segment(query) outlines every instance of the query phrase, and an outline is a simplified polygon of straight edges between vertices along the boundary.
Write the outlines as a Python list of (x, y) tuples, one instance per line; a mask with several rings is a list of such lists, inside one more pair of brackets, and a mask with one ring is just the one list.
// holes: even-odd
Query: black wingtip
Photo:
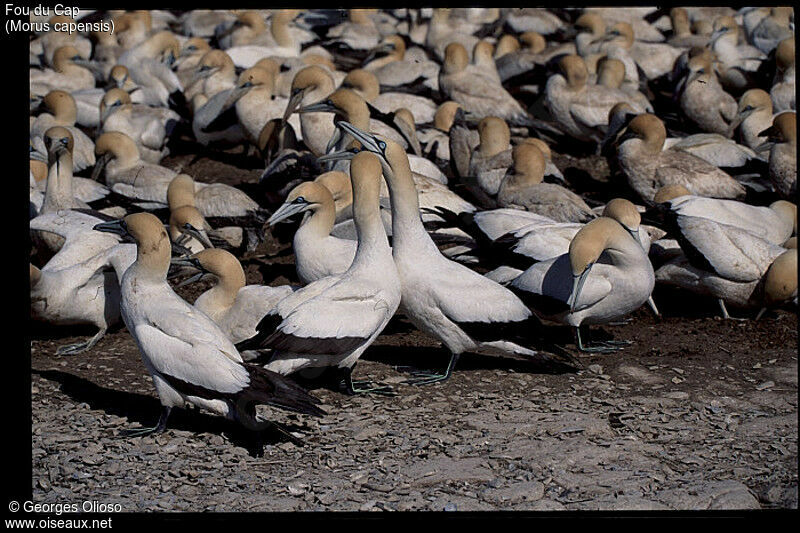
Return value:
[(266, 314), (260, 321), (256, 327), (257, 334), (252, 337), (234, 344), (238, 351), (257, 350), (265, 347), (264, 340), (270, 336), (281, 322), (282, 318), (277, 314)]

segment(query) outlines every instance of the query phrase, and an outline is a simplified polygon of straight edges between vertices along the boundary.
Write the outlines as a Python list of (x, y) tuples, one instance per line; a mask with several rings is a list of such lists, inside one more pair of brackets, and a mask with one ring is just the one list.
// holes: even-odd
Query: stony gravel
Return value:
[(56, 358), (55, 347), (72, 339), (40, 339), (32, 345), (33, 457), (33, 496), (39, 503), (88, 499), (121, 504), (124, 511), (455, 510), (617, 510), (797, 508), (797, 402), (796, 315), (781, 311), (757, 322), (729, 322), (708, 318), (654, 320), (641, 310), (630, 324), (605, 329), (617, 338), (632, 338), (636, 344), (615, 355), (583, 358), (586, 369), (574, 375), (537, 374), (525, 362), (465, 355), (450, 382), (419, 388), (401, 383), (409, 376), (393, 366), (437, 367), (446, 361), (434, 342), (398, 319), (359, 363), (355, 374), (394, 385), (398, 397), (346, 396), (324, 387), (315, 389), (329, 414), (319, 419), (269, 412), (307, 442), (302, 448), (273, 435), (253, 436), (234, 424), (195, 410), (173, 412), (167, 432), (156, 437), (118, 438), (119, 429), (156, 422), (159, 404), (132, 340), (124, 329), (105, 337), (91, 353)]
[[(59, 357), (54, 354), (59, 345), (84, 339), (95, 331), (37, 328), (31, 347), (32, 391), (33, 499), (37, 502), (75, 502), (87, 499), (120, 504), (123, 511), (273, 511), (318, 510), (364, 511), (425, 510), (620, 510), (797, 508), (797, 312), (771, 311), (758, 321), (721, 320), (714, 302), (657, 287), (654, 297), (665, 318), (656, 321), (646, 308), (635, 312), (630, 322), (592, 330), (634, 343), (616, 354), (580, 358), (585, 369), (576, 374), (546, 374), (528, 362), (464, 354), (450, 381), (420, 388), (404, 384), (410, 367), (442, 370), (448, 361), (435, 340), (421, 334), (402, 318), (396, 318), (360, 360), (353, 375), (392, 384), (398, 397), (346, 396), (333, 389), (310, 384), (328, 414), (317, 420), (268, 409), (264, 414), (283, 424), (306, 442), (301, 448), (276, 434), (253, 435), (235, 424), (196, 410), (173, 410), (166, 433), (153, 437), (119, 438), (120, 429), (154, 425), (161, 407), (134, 343), (125, 329), (111, 332), (88, 353)], [(161, 164), (190, 173), (199, 181), (236, 183), (256, 181), (261, 171), (231, 155), (181, 155), (170, 157)], [(266, 241), (254, 256), (244, 260), (248, 283), (279, 284), (296, 281), (290, 246), (291, 230), (281, 238)], [(591, 155), (582, 159), (553, 153), (571, 184), (608, 177), (606, 160)], [(206, 282), (178, 291), (190, 302), (209, 286)], [(563, 330), (564, 343), (574, 351), (569, 330)]]

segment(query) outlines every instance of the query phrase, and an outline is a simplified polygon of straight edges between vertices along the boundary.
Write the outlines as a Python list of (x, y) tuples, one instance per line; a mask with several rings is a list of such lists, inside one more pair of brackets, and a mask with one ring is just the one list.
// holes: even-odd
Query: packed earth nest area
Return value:
[(30, 357), (33, 503), (92, 501), (119, 511), (667, 511), (797, 509), (797, 250), (794, 10), (790, 7), (629, 7), (619, 8), (452, 8), (141, 11), (93, 10), (19, 15), (30, 34)]

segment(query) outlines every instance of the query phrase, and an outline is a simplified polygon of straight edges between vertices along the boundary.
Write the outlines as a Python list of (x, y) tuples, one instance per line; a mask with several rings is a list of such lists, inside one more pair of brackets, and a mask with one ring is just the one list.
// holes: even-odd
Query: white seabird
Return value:
[(574, 327), (578, 348), (582, 351), (608, 351), (616, 349), (616, 342), (602, 343), (598, 346), (584, 346), (579, 329), (583, 325), (608, 323), (634, 311), (647, 301), (652, 292), (655, 280), (652, 266), (640, 243), (618, 221), (605, 217), (599, 217), (585, 225), (571, 241), (568, 253), (533, 265), (508, 286), (529, 302), (531, 306), (548, 319)]
[[(392, 210), (393, 243), (392, 254), (400, 276), (402, 295), (401, 311), (421, 330), (438, 338), (445, 344), (451, 355), (447, 370), (442, 374), (428, 374), (412, 382), (418, 384), (431, 383), (448, 379), (461, 353), (469, 351), (520, 356), (573, 366), (571, 358), (563, 359), (530, 349), (517, 343), (529, 341), (513, 337), (505, 338), (515, 326), (525, 325), (529, 336), (532, 332), (531, 313), (520, 300), (504, 287), (443, 256), (426, 231), (420, 218), (419, 203), (406, 153), (398, 144), (362, 131), (345, 121), (341, 121), (336, 125), (359, 141), (364, 149), (378, 155), (389, 188)], [(352, 156), (351, 152), (340, 152), (340, 157)]]
[(359, 239), (355, 258), (346, 272), (320, 279), (295, 292), (280, 302), (257, 326), (258, 335), (239, 344), (240, 349), (272, 348), (275, 352), (266, 367), (282, 374), (287, 374), (309, 367), (325, 367), (336, 366), (344, 372), (344, 385), (349, 394), (364, 392), (385, 392), (385, 388), (355, 387), (350, 376), (358, 358), (383, 330), (396, 311), (401, 298), (400, 281), (380, 216), (379, 196), (381, 165), (371, 153), (359, 153), (351, 162), (350, 168), (354, 200), (353, 211)]
[(257, 366), (244, 364), (235, 346), (211, 319), (176, 295), (166, 281), (170, 260), (171, 245), (164, 226), (153, 214), (137, 213), (116, 221), (98, 224), (94, 229), (131, 238), (138, 244), (136, 260), (123, 276), (121, 283), (121, 312), (123, 320), (139, 348), (144, 363), (152, 377), (163, 408), (158, 424), (152, 428), (128, 432), (130, 436), (163, 432), (172, 407), (192, 404), (241, 423), (251, 429), (261, 429), (263, 425), (256, 416), (255, 405), (265, 404), (306, 414), (321, 415), (325, 413), (316, 405), (320, 402), (292, 381)]

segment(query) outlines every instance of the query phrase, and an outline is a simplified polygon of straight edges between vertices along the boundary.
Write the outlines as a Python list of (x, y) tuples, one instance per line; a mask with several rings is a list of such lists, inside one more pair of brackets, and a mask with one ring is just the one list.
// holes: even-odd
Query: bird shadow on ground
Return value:
[[(657, 285), (654, 290), (652, 296), (663, 318), (702, 319), (722, 315), (719, 306), (715, 298), (702, 296), (681, 288)], [(739, 316), (743, 316), (747, 312), (739, 310)]]
[[(411, 350), (404, 346), (374, 346), (364, 354), (363, 359), (371, 361), (386, 364), (403, 373), (421, 371), (443, 372), (447, 367), (449, 360), (450, 354), (441, 348), (425, 347), (415, 347)], [(530, 359), (518, 359), (496, 355), (489, 355), (470, 353), (462, 353), (455, 368), (455, 372), (470, 372), (484, 370), (506, 370), (518, 373), (545, 374), (560, 374), (567, 373), (564, 368), (557, 368), (553, 365)]]
[(97, 327), (92, 325), (55, 325), (32, 320), (28, 332), (30, 339), (35, 340), (52, 340), (63, 339), (71, 337), (79, 337), (83, 336), (90, 337), (97, 333)]
[[(47, 341), (62, 341), (66, 343), (74, 337), (85, 337), (87, 340), (95, 335), (98, 331), (97, 326), (85, 324), (79, 325), (56, 325), (34, 320), (30, 320), (27, 335), (30, 340)], [(107, 334), (111, 333), (115, 333), (123, 328), (122, 324), (117, 324), (109, 327)]]
[[(156, 424), (162, 406), (157, 399), (141, 394), (105, 388), (81, 377), (58, 370), (41, 370), (33, 369), (32, 373), (44, 378), (61, 384), (60, 390), (76, 402), (88, 404), (92, 409), (99, 409), (110, 415), (114, 415), (126, 418), (133, 423), (137, 422), (144, 427), (150, 427)], [(167, 435), (170, 429), (190, 432), (195, 434), (210, 433), (227, 437), (232, 444), (245, 448), (252, 457), (262, 457), (264, 446), (277, 444), (290, 440), (277, 430), (272, 428), (257, 432), (250, 431), (227, 419), (193, 410), (173, 409), (168, 420)], [(295, 431), (303, 429), (296, 425), (282, 426), (285, 430)]]

